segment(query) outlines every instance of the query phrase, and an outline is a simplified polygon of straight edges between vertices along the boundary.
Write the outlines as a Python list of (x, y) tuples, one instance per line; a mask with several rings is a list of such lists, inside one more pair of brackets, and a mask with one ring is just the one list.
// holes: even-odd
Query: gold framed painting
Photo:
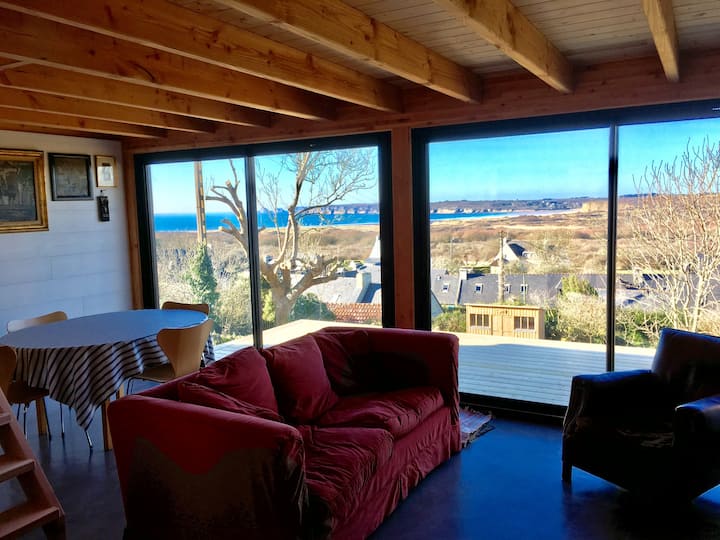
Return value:
[(0, 149), (0, 233), (17, 232), (43, 231), (48, 230), (47, 206), (45, 190), (43, 151), (12, 150)]
[(115, 157), (111, 156), (95, 155), (96, 175), (96, 183), (97, 187), (117, 187), (117, 181), (115, 163)]

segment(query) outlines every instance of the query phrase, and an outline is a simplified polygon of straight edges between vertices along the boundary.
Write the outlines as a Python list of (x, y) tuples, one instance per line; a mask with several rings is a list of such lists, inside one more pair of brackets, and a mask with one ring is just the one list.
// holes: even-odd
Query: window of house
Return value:
[(483, 284), (481, 283), (475, 285), (475, 292), (478, 293), (478, 294), (483, 292)]
[(514, 330), (524, 330), (526, 331), (535, 329), (535, 321), (534, 317), (528, 316), (514, 316)]

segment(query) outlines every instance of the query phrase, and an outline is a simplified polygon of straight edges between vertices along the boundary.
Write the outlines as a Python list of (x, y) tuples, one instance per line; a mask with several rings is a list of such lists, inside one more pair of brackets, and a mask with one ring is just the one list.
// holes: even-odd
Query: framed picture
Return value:
[(89, 155), (59, 154), (48, 154), (51, 180), (52, 199), (57, 201), (64, 200), (92, 200), (93, 196), (91, 180), (91, 160)]
[(117, 184), (115, 166), (115, 158), (112, 156), (107, 156), (95, 155), (96, 179), (96, 183), (97, 187), (116, 187)]
[(0, 149), (0, 233), (9, 232), (24, 232), (48, 230), (48, 222), (45, 189), (43, 152), (37, 151), (7, 150)]

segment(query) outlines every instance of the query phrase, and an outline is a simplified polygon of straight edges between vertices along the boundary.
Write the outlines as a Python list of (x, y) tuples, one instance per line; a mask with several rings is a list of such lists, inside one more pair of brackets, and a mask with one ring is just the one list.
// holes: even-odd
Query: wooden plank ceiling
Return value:
[(280, 116), (294, 117), (308, 123), (334, 119), (349, 107), (393, 113), (402, 112), (406, 94), (421, 86), (462, 103), (482, 103), (483, 79), (499, 71), (527, 71), (561, 95), (573, 93), (575, 69), (600, 62), (658, 55), (669, 82), (682, 81), (682, 55), (720, 48), (720, 2), (716, 0), (160, 0), (0, 0), (0, 128), (97, 136), (161, 139), (174, 132), (212, 133), (225, 124), (270, 127)]

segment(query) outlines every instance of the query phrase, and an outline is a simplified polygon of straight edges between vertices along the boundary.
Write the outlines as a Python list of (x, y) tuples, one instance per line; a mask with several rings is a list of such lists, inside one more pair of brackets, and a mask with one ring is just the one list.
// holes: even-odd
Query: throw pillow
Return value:
[(211, 364), (185, 380), (215, 389), (236, 399), (277, 412), (278, 408), (277, 402), (265, 359), (255, 348), (249, 347), (234, 352), (226, 357)]
[(353, 368), (353, 355), (366, 355), (369, 350), (369, 339), (366, 331), (359, 330), (346, 332), (316, 332), (313, 336), (322, 354), (324, 366), (333, 389), (340, 395), (346, 395), (363, 391), (363, 381)]
[(251, 404), (245, 401), (239, 400), (212, 388), (195, 383), (185, 381), (181, 381), (178, 385), (178, 391), (179, 401), (227, 411), (237, 413), (244, 414), (279, 422), (283, 420), (277, 413), (269, 409)]
[(277, 391), (279, 410), (288, 421), (299, 424), (306, 423), (320, 416), (334, 405), (339, 398), (332, 389), (323, 364), (323, 358), (316, 342), (312, 335), (307, 335), (263, 350), (262, 354), (267, 360), (268, 366), (273, 384)]

